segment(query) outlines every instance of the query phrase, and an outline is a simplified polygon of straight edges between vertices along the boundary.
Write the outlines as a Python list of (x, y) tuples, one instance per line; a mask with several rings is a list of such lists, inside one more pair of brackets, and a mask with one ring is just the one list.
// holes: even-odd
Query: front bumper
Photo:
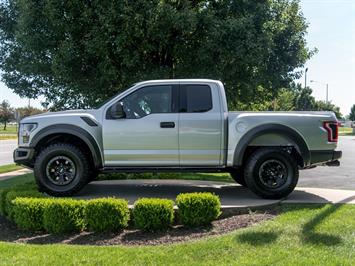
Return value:
[(15, 163), (18, 164), (24, 165), (28, 167), (33, 168), (34, 163), (34, 159), (35, 151), (33, 148), (21, 148), (21, 147), (14, 150), (13, 157)]
[(331, 166), (339, 166), (339, 164), (340, 164), (338, 160), (342, 157), (342, 151), (326, 150), (323, 150), (319, 151), (311, 151), (311, 165), (324, 164)]

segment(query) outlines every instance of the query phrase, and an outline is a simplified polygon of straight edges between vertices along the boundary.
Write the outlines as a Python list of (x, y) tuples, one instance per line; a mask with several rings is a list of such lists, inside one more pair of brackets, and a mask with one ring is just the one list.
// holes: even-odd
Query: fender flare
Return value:
[(238, 143), (234, 152), (234, 156), (233, 163), (234, 166), (241, 166), (243, 162), (243, 158), (246, 150), (251, 141), (256, 138), (265, 134), (269, 134), (271, 133), (283, 135), (292, 140), (296, 144), (298, 149), (300, 152), (304, 162), (305, 167), (310, 164), (310, 160), (311, 158), (309, 149), (305, 141), (301, 135), (290, 127), (278, 124), (264, 124), (266, 125), (261, 125), (254, 128), (250, 130), (242, 137)]
[(95, 164), (95, 168), (101, 168), (103, 164), (102, 160), (102, 156), (98, 145), (93, 136), (88, 132), (80, 127), (68, 124), (57, 124), (46, 127), (42, 129), (34, 136), (30, 142), (30, 147), (35, 148), (40, 141), (44, 138), (50, 135), (63, 133), (73, 135), (81, 139), (89, 148)]

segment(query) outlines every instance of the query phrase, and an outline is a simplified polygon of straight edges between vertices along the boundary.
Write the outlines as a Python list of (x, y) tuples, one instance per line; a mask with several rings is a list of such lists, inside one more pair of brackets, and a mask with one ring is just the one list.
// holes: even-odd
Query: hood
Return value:
[(53, 112), (48, 112), (40, 114), (34, 115), (27, 117), (23, 118), (20, 122), (21, 123), (26, 123), (31, 122), (38, 119), (45, 118), (53, 117), (53, 118), (57, 117), (70, 116), (84, 116), (91, 115), (95, 117), (96, 117), (97, 111), (98, 110), (92, 109), (86, 109), (88, 110), (83, 109), (80, 109), (76, 110), (72, 110)]

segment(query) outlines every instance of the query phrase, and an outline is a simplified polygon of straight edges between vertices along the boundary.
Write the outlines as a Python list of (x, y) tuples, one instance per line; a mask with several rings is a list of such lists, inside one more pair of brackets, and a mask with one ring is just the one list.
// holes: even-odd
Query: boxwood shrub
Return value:
[(211, 193), (205, 192), (201, 193), (182, 193), (178, 195), (176, 199), (176, 203), (178, 207), (178, 215), (179, 219), (184, 225), (191, 226), (197, 226), (206, 225), (210, 224), (213, 220), (217, 219), (221, 213), (220, 209), (221, 205), (219, 197)]
[(43, 215), (43, 223), (44, 227), (47, 232), (57, 234), (75, 232), (79, 232), (85, 229), (85, 222), (84, 218), (86, 201), (82, 200), (64, 199), (50, 199), (47, 203)]
[(87, 225), (88, 229), (94, 231), (98, 232), (105, 231), (117, 231), (122, 229), (128, 226), (128, 222), (130, 217), (130, 214), (127, 201), (122, 199), (108, 198), (101, 198), (88, 201), (85, 210), (85, 218)]
[(44, 229), (43, 222), (43, 214), (48, 202), (48, 199), (34, 198), (19, 198), (19, 197), (12, 201), (13, 208), (12, 212), (13, 214), (13, 218), (18, 227), (22, 229), (33, 231), (39, 231)]
[(146, 198), (141, 198), (135, 202), (133, 211), (133, 215), (134, 221), (136, 228), (146, 231), (154, 231), (165, 230), (173, 223), (174, 217), (174, 209), (173, 211), (174, 201), (166, 199)]
[(8, 218), (12, 220), (14, 218), (13, 215), (13, 201), (17, 198), (21, 197), (22, 198), (40, 198), (45, 197), (40, 192), (33, 190), (11, 190), (6, 193), (4, 205), (4, 213)]
[(9, 191), (12, 191), (9, 189), (2, 189), (4, 190), (0, 190), (0, 214), (4, 216), (6, 216), (5, 204), (6, 196)]

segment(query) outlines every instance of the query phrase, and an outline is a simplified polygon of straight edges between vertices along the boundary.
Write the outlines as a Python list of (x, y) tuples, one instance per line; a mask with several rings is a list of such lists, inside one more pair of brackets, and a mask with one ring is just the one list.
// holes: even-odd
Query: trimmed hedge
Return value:
[(20, 191), (15, 190), (11, 190), (6, 193), (4, 205), (4, 213), (8, 218), (13, 219), (13, 201), (17, 198), (40, 198), (45, 197), (40, 192), (31, 190), (23, 190), (25, 191), (19, 190)]
[(18, 227), (25, 230), (34, 231), (39, 231), (44, 229), (43, 222), (43, 216), (44, 210), (47, 206), (49, 201), (48, 199), (32, 198), (17, 198), (12, 202), (13, 214), (13, 218)]
[(63, 199), (50, 199), (44, 210), (43, 217), (43, 224), (44, 228), (47, 232), (57, 234), (75, 232), (79, 232), (85, 229), (85, 207), (87, 203), (83, 200)]
[(130, 214), (127, 201), (122, 199), (108, 198), (89, 200), (85, 208), (85, 219), (87, 224), (87, 228), (92, 231), (100, 232), (105, 231), (117, 231), (127, 227), (130, 216)]
[(148, 198), (143, 198), (136, 201), (134, 205), (133, 214), (135, 225), (137, 228), (146, 231), (152, 231), (165, 230), (173, 223), (174, 217), (174, 209), (173, 211), (174, 201), (166, 199)]
[(6, 196), (9, 191), (11, 191), (11, 189), (2, 189), (4, 190), (0, 190), (0, 213), (1, 215), (6, 216), (6, 211), (5, 204)]
[(176, 203), (178, 207), (178, 216), (180, 220), (184, 225), (191, 226), (197, 226), (206, 225), (210, 224), (213, 220), (217, 219), (221, 213), (220, 209), (221, 205), (219, 197), (214, 194), (206, 192), (201, 193), (182, 193), (178, 195), (176, 199)]

